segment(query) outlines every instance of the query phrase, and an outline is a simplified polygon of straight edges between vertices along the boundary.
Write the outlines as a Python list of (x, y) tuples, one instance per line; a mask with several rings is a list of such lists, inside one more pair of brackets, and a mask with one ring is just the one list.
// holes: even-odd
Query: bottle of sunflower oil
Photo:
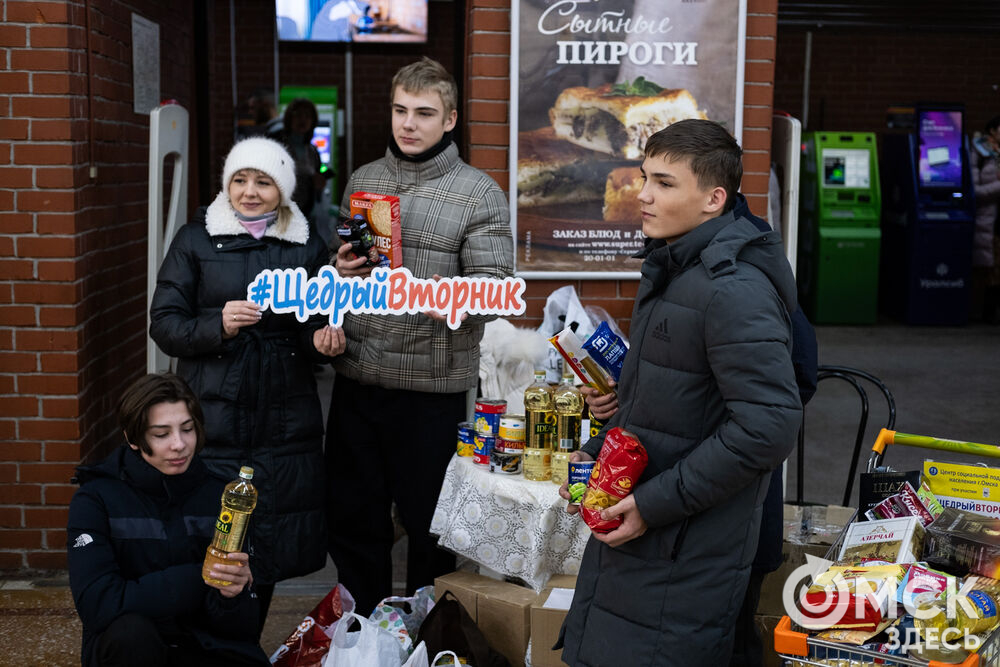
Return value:
[(241, 551), (249, 518), (257, 503), (258, 494), (251, 481), (254, 473), (253, 468), (245, 466), (240, 469), (239, 478), (228, 484), (225, 488), (221, 498), (221, 507), (213, 540), (207, 549), (202, 572), (203, 579), (208, 583), (228, 585), (231, 583), (212, 578), (210, 574), (213, 564), (233, 564), (226, 560), (227, 554)]
[(584, 399), (581, 392), (575, 387), (574, 376), (571, 371), (567, 371), (562, 378), (561, 383), (554, 393), (553, 399), (556, 416), (556, 438), (554, 450), (552, 456), (552, 482), (562, 484), (568, 478), (568, 463), (570, 454), (580, 448), (581, 423), (584, 406)]

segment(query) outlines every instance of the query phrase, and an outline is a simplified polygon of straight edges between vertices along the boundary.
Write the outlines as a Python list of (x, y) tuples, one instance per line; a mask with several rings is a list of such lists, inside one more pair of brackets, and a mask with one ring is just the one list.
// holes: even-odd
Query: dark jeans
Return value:
[(326, 444), (330, 554), (338, 570), (338, 579), (356, 599), (358, 613), (367, 616), (382, 599), (392, 594), (391, 548), (395, 537), (390, 512), (394, 500), (408, 537), (406, 587), (408, 595), (421, 586), (433, 584), (434, 578), (455, 569), (455, 556), (436, 547), (437, 539), (428, 533), (447, 465), (456, 448), (457, 424), (465, 418), (465, 393), (439, 394), (379, 388), (336, 376), (332, 396)]
[(733, 654), (730, 663), (730, 667), (763, 667), (763, 643), (757, 628), (755, 614), (759, 602), (762, 583), (767, 573), (753, 568), (741, 609), (736, 622)]
[(269, 584), (257, 584), (254, 589), (258, 599), (259, 613), (259, 617), (258, 640), (259, 640), (265, 625), (268, 613), (272, 600), (275, 587), (274, 583)]
[(210, 651), (201, 647), (192, 635), (181, 633), (162, 633), (154, 620), (138, 614), (126, 614), (117, 618), (97, 639), (93, 663), (105, 667), (219, 667), (223, 665), (243, 666), (258, 665), (263, 663), (222, 651)]

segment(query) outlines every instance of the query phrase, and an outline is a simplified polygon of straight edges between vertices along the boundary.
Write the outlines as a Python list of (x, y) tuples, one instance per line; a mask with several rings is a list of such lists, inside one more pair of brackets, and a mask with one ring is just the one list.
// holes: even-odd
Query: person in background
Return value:
[(241, 466), (252, 466), (259, 499), (247, 540), (261, 607), (259, 628), (263, 628), (275, 582), (320, 570), (326, 564), (322, 415), (312, 365), (327, 363), (345, 347), (343, 330), (326, 325), (321, 315), (300, 323), (294, 315), (262, 311), (254, 302), (246, 300), (248, 283), (262, 270), (304, 267), (311, 277), (328, 261), (328, 250), (290, 197), (295, 188), (294, 161), (280, 144), (270, 139), (255, 137), (236, 143), (225, 160), (221, 192), (207, 209), (199, 209), (192, 220), (179, 230), (160, 268), (151, 306), (150, 335), (164, 352), (177, 358), (177, 373), (189, 383), (206, 413), (206, 446), (202, 456), (210, 470), (228, 479), (235, 479)]
[(297, 98), (288, 105), (283, 116), (283, 129), (276, 137), (286, 148), (293, 159), (295, 167), (296, 184), (292, 199), (310, 222), (316, 222), (312, 211), (320, 198), (326, 181), (321, 171), (321, 162), (319, 153), (315, 146), (311, 143), (314, 131), (318, 123), (318, 115), (315, 105), (307, 98)]
[(81, 661), (82, 666), (167, 666), (268, 665), (268, 659), (257, 643), (258, 601), (252, 593), (253, 581), (247, 553), (229, 553), (227, 565), (213, 565), (212, 577), (231, 585), (204, 582), (201, 565), (213, 535), (223, 489), (229, 480), (213, 475), (198, 456), (205, 440), (201, 408), (188, 386), (177, 376), (167, 373), (145, 375), (127, 387), (118, 404), (118, 420), (125, 442), (99, 464), (77, 468), (76, 480), (82, 485), (71, 501), (67, 529), (67, 548), (71, 592), (83, 626)]
[(998, 237), (997, 219), (1000, 208), (1000, 115), (987, 122), (983, 132), (974, 138), (971, 154), (972, 161), (976, 211), (973, 251), (974, 283), (977, 292), (982, 292), (982, 319), (989, 323), (998, 323), (997, 308), (1000, 302), (1000, 244)]
[[(792, 337), (791, 313), (797, 307), (795, 282), (778, 236), (735, 214), (737, 190), (742, 176), (742, 149), (720, 124), (702, 120), (682, 120), (654, 134), (646, 143), (641, 194), (642, 230), (647, 239), (631, 328), (632, 344), (624, 362), (617, 393), (618, 410), (598, 434), (572, 455), (575, 460), (596, 460), (608, 429), (620, 426), (635, 434), (649, 452), (649, 464), (630, 495), (600, 513), (605, 520), (622, 517), (621, 526), (606, 534), (594, 533), (584, 552), (572, 605), (560, 633), (563, 660), (570, 665), (644, 664), (715, 667), (728, 664), (733, 651), (734, 628), (747, 588), (759, 536), (762, 508), (773, 470), (793, 449), (802, 414), (791, 357)], [(569, 499), (565, 483), (559, 493)]]
[[(394, 500), (408, 537), (406, 586), (409, 593), (455, 568), (454, 556), (439, 549), (428, 532), (443, 478), (453, 453), (457, 423), (466, 419), (466, 391), (477, 386), (480, 342), (488, 316), (469, 316), (456, 331), (449, 329), (442, 314), (430, 313), (399, 316), (345, 315), (346, 352), (335, 360), (336, 373), (330, 407), (326, 449), (329, 490), (330, 551), (342, 582), (355, 597), (360, 613), (368, 614), (380, 600), (392, 593), (391, 547), (395, 536), (389, 510)], [(342, 210), (348, 210), (350, 192), (363, 191), (400, 197), (403, 266), (419, 279), (451, 276), (509, 277), (513, 269), (513, 247), (507, 199), (493, 179), (462, 161), (451, 135), (457, 121), (457, 87), (451, 75), (437, 62), (427, 58), (399, 69), (392, 81), (391, 140), (385, 156), (354, 171), (346, 187)], [(372, 270), (344, 244), (337, 248), (332, 262), (341, 276), (367, 276)]]

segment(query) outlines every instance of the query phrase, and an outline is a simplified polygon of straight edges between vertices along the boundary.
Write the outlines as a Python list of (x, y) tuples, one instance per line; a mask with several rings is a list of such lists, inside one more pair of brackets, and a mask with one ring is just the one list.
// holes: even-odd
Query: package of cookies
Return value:
[(350, 214), (352, 218), (358, 214), (363, 215), (374, 238), (379, 257), (378, 266), (392, 269), (402, 266), (400, 201), (398, 197), (360, 191), (350, 195)]

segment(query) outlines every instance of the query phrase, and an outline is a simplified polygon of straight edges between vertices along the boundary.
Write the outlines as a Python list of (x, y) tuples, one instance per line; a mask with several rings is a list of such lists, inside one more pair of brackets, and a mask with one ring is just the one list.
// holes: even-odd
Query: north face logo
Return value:
[(658, 340), (669, 342), (670, 338), (668, 331), (668, 320), (665, 318), (652, 330), (652, 337)]

